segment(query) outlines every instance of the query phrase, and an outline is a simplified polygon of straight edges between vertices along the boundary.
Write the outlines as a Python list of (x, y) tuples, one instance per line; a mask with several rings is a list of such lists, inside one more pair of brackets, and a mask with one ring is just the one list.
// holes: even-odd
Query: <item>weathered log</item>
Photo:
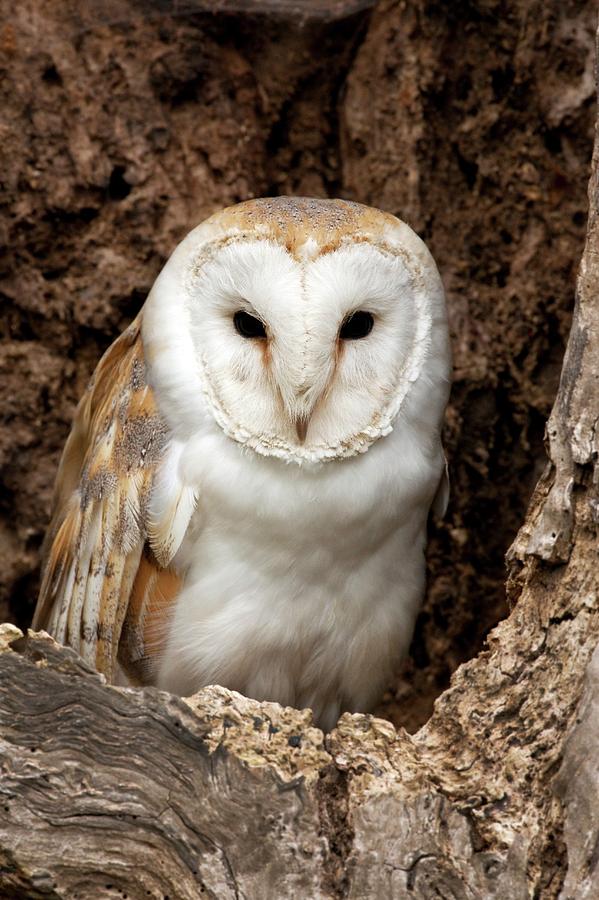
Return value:
[(596, 141), (589, 195), (590, 207), (588, 235), (578, 281), (575, 313), (557, 399), (547, 428), (549, 462), (533, 496), (527, 518), (509, 555), (511, 615), (490, 634), (487, 650), (455, 672), (450, 689), (438, 699), (432, 719), (413, 737), (374, 717), (346, 715), (327, 738), (312, 727), (309, 713), (256, 703), (219, 688), (209, 688), (187, 701), (152, 690), (128, 690), (108, 686), (73, 654), (42, 635), (21, 636), (11, 625), (3, 628), (0, 645), (0, 896), (13, 898), (188, 897), (456, 898), (593, 897), (599, 893), (596, 846), (599, 832), (597, 744), (598, 714), (599, 569), (597, 562), (599, 519), (599, 145)]
[(513, 850), (503, 858), (475, 847), (467, 817), (432, 784), (426, 763), (407, 734), (397, 735), (390, 723), (367, 716), (346, 716), (325, 746), (322, 733), (311, 725), (311, 714), (253, 701), (217, 687), (206, 689), (187, 702), (152, 689), (132, 690), (109, 687), (71, 651), (41, 633), (24, 639), (13, 626), (4, 626), (0, 657), (1, 715), (0, 897), (198, 897), (233, 898), (429, 896), (524, 896), (524, 853)]
[(320, 829), (319, 805), (324, 794), (318, 777), (330, 761), (322, 746), (322, 733), (310, 727), (310, 714), (252, 702), (219, 688), (208, 689), (189, 703), (154, 690), (119, 690), (108, 686), (68, 649), (61, 648), (49, 638), (37, 636), (13, 645), (17, 652), (3, 652), (0, 657), (2, 692), (2, 780), (0, 784), (0, 897), (157, 897), (164, 898), (317, 896), (327, 843)]

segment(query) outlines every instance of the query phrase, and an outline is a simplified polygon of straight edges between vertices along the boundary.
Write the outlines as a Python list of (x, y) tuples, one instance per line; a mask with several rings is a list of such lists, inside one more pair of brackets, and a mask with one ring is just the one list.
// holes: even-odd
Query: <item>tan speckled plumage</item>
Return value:
[(308, 241), (313, 246), (312, 254), (316, 256), (333, 251), (345, 240), (351, 239), (354, 243), (363, 240), (377, 241), (382, 238), (386, 226), (391, 226), (398, 221), (393, 216), (352, 201), (333, 199), (278, 197), (253, 199), (225, 209), (215, 214), (203, 224), (211, 230), (214, 239), (221, 235), (224, 241), (238, 240), (244, 234), (254, 239), (258, 237), (281, 244), (294, 256), (301, 254)]
[[(173, 600), (173, 574), (157, 562), (155, 553), (162, 554), (159, 542), (152, 546), (147, 515), (148, 496), (157, 463), (162, 457), (167, 435), (165, 424), (157, 414), (154, 396), (145, 379), (145, 367), (138, 318), (105, 353), (78, 408), (75, 421), (60, 464), (54, 503), (55, 511), (46, 539), (47, 553), (42, 585), (33, 627), (48, 629), (60, 640), (78, 649), (82, 656), (110, 679), (114, 678), (119, 640), (143, 656), (147, 610), (156, 606), (156, 597), (164, 593)], [(130, 596), (136, 600), (130, 607)], [(169, 587), (161, 592), (161, 584)]]

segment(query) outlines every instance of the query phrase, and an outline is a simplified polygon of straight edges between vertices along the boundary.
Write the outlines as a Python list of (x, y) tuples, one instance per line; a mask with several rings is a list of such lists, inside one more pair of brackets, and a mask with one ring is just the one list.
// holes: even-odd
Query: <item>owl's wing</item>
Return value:
[[(195, 494), (178, 479), (174, 463), (166, 474), (172, 444), (168, 428), (159, 416), (152, 390), (146, 383), (140, 315), (105, 353), (81, 402), (59, 466), (54, 502), (54, 514), (46, 540), (42, 584), (32, 627), (47, 630), (59, 641), (70, 645), (109, 680), (116, 678), (117, 658), (132, 680), (142, 680), (145, 660), (155, 654), (164, 636), (166, 609), (177, 596), (181, 580), (169, 566), (185, 534), (195, 503)], [(157, 481), (159, 485), (160, 504), (151, 504)]]

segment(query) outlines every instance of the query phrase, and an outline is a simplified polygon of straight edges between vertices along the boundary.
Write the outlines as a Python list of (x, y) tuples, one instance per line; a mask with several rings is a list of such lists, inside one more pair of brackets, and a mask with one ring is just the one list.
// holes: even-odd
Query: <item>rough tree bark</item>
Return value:
[(589, 193), (588, 234), (577, 285), (576, 307), (557, 397), (547, 428), (548, 463), (532, 498), (526, 520), (510, 552), (508, 592), (513, 612), (489, 636), (487, 649), (455, 672), (450, 688), (438, 698), (432, 718), (414, 736), (372, 716), (345, 716), (327, 738), (311, 726), (309, 714), (254, 702), (214, 687), (186, 701), (153, 690), (133, 691), (109, 687), (70, 652), (40, 634), (23, 638), (11, 624), (0, 631), (0, 896), (12, 898), (198, 898), (371, 897), (382, 898), (590, 898), (599, 896), (599, 766), (595, 751), (599, 731), (599, 579), (597, 556), (599, 521), (599, 143), (596, 139)]

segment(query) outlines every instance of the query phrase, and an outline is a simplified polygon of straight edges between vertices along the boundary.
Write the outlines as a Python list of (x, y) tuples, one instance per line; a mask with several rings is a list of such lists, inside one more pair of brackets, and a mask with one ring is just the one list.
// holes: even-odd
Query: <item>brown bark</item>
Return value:
[[(598, 470), (599, 374), (599, 148), (596, 144), (590, 187), (588, 234), (576, 290), (576, 305), (558, 392), (547, 428), (547, 463), (509, 557), (511, 614), (489, 635), (487, 648), (457, 670), (428, 722), (413, 736), (381, 719), (346, 715), (327, 739), (311, 726), (308, 714), (247, 700), (215, 687), (185, 702), (151, 690), (129, 691), (106, 686), (72, 654), (40, 635), (24, 640), (5, 626), (0, 660), (0, 897), (193, 897), (594, 898), (599, 892), (595, 850), (599, 838), (597, 673), (599, 668)], [(513, 425), (541, 413), (551, 388), (556, 339), (542, 317), (554, 315), (554, 330), (566, 330), (566, 260), (573, 258), (580, 201), (573, 190), (588, 86), (586, 56), (576, 54), (578, 69), (564, 48), (585, 46), (588, 9), (512, 4), (512, 19), (490, 2), (475, 7), (487, 32), (466, 31), (455, 67), (481, 101), (480, 72), (500, 71), (484, 90), (519, 83), (521, 92), (467, 114), (456, 81), (439, 82), (461, 20), (437, 18), (433, 6), (380, 4), (352, 62), (341, 103), (338, 169), (325, 161), (327, 141), (311, 146), (308, 124), (351, 58), (356, 22), (309, 26), (301, 41), (338, 40), (343, 27), (348, 57), (317, 86), (312, 62), (295, 57), (296, 91), (292, 98), (275, 80), (276, 63), (254, 56), (250, 76), (243, 43), (223, 49), (223, 37), (203, 32), (204, 84), (191, 105), (171, 105), (172, 92), (190, 91), (193, 52), (205, 21), (175, 25), (180, 55), (157, 49), (154, 23), (136, 20), (112, 54), (139, 92), (136, 46), (145, 39), (182, 142), (168, 143), (158, 167), (143, 131), (131, 137), (125, 169), (131, 196), (98, 205), (93, 191), (124, 188), (89, 136), (106, 148), (108, 119), (72, 135), (71, 160), (77, 173), (53, 180), (28, 162), (27, 179), (39, 178), (41, 197), (27, 186), (10, 228), (20, 243), (18, 280), (9, 281), (12, 363), (36, 375), (27, 387), (34, 414), (43, 417), (43, 392), (66, 384), (63, 418), (99, 347), (131, 312), (121, 299), (143, 288), (155, 269), (154, 248), (175, 237), (204, 189), (206, 205), (270, 183), (298, 192), (332, 191), (337, 183), (352, 195), (399, 212), (402, 205), (429, 240), (447, 278), (458, 362), (448, 435), (459, 493), (449, 526), (434, 536), (432, 590), (415, 648), (441, 658), (472, 618), (446, 619), (448, 602), (462, 592), (458, 612), (497, 584), (484, 566), (485, 540), (494, 527), (504, 539), (522, 504), (522, 480), (529, 478), (540, 455)], [(201, 119), (207, 144), (234, 155), (209, 164), (242, 180), (223, 184), (207, 169), (190, 174), (189, 193), (176, 185), (191, 139)], [(69, 102), (95, 82), (54, 29), (47, 36), (48, 48), (62, 47), (66, 61), (39, 59), (44, 72), (63, 70)], [(52, 408), (54, 428), (36, 449), (30, 431), (41, 426), (14, 408), (24, 468), (61, 440), (60, 415)], [(58, 263), (77, 260), (60, 279), (81, 299), (62, 306), (51, 277), (42, 284), (35, 248)], [(540, 186), (557, 157), (536, 146), (537, 114), (561, 142), (559, 178), (547, 197)], [(484, 135), (507, 115), (522, 124), (525, 140), (490, 148)], [(270, 138), (271, 160), (257, 137), (287, 102), (294, 108), (284, 140)], [(511, 76), (489, 49), (489, 28), (508, 43), (518, 29)], [(89, 67), (111, 72), (101, 35), (93, 30), (85, 38)], [(253, 124), (255, 141), (243, 143), (241, 126), (230, 141), (218, 129), (241, 119), (223, 111), (228, 101)], [(28, 486), (13, 471), (14, 483), (24, 490), (15, 512), (21, 522), (32, 521), (28, 504), (39, 486), (35, 471)], [(60, 249), (52, 248), (43, 208), (61, 208)], [(122, 125), (132, 113), (115, 75), (113, 120)], [(474, 532), (504, 490), (501, 523)], [(35, 339), (45, 342), (40, 358), (23, 352), (26, 316)], [(534, 60), (543, 48), (547, 58), (573, 62), (546, 72), (546, 85)], [(416, 680), (443, 681), (438, 661), (417, 668)], [(454, 98), (443, 121), (431, 115), (444, 89)], [(120, 231), (127, 242), (129, 260), (104, 243)], [(259, 91), (266, 91), (278, 112), (256, 113)], [(14, 557), (28, 551), (25, 538), (8, 532)], [(454, 145), (459, 153), (440, 157), (432, 190), (436, 147)], [(455, 168), (474, 179), (474, 191), (460, 190)], [(487, 282), (495, 258), (506, 268), (498, 281)], [(492, 398), (493, 443), (482, 424)], [(559, 79), (571, 76), (579, 91), (556, 90)], [(77, 207), (81, 216), (70, 232), (63, 217)], [(46, 145), (57, 168), (59, 138)], [(18, 34), (38, 40), (23, 17)], [(178, 200), (161, 206), (160, 185)], [(495, 594), (481, 618), (500, 610)], [(154, 128), (157, 114), (147, 94), (147, 114)], [(139, 224), (154, 209), (152, 230)], [(288, 26), (290, 55), (298, 37)], [(512, 243), (497, 237), (509, 224)], [(39, 93), (58, 87), (53, 75)], [(497, 402), (503, 384), (511, 402)]]

